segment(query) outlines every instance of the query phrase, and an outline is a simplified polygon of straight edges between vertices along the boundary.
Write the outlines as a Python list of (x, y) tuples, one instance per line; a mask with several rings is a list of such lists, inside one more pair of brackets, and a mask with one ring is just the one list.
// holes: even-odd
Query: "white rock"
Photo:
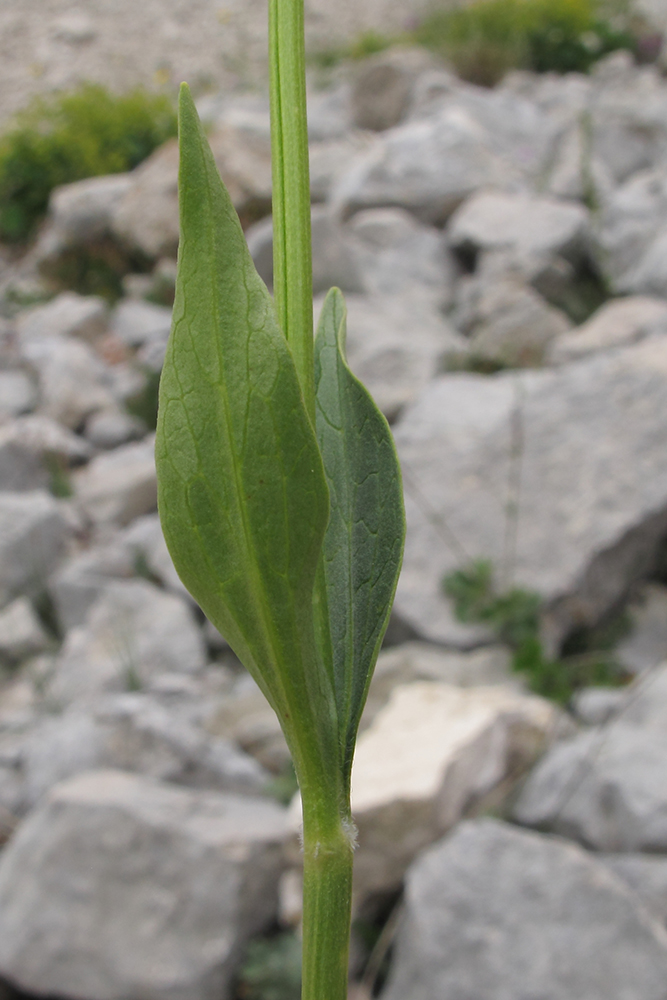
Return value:
[(602, 854), (597, 857), (611, 869), (614, 874), (628, 884), (646, 907), (663, 925), (667, 926), (667, 858), (641, 854)]
[(71, 533), (70, 523), (58, 502), (48, 494), (40, 491), (26, 493), (0, 492), (0, 608), (12, 598), (22, 593), (37, 593), (45, 588), (47, 580), (64, 556)]
[(87, 460), (93, 452), (86, 442), (48, 417), (33, 415), (20, 418), (0, 427), (0, 490), (16, 491), (30, 490), (47, 487), (53, 472), (53, 463), (57, 464), (64, 472), (69, 466)]
[(357, 892), (363, 897), (367, 893), (394, 889), (416, 854), (448, 830), (471, 808), (502, 782), (516, 764), (519, 771), (535, 758), (556, 721), (556, 711), (548, 702), (500, 687), (462, 688), (435, 682), (417, 682), (395, 688), (389, 702), (359, 739), (352, 773), (352, 812), (359, 831), (359, 847), (355, 860)]
[(105, 332), (108, 315), (108, 307), (102, 298), (95, 296), (82, 296), (73, 292), (63, 292), (47, 304), (36, 306), (19, 314), (16, 321), (21, 341), (27, 344), (46, 338), (74, 336), (85, 340), (92, 341)]
[(557, 337), (550, 346), (548, 356), (551, 363), (565, 363), (598, 351), (632, 344), (653, 330), (656, 325), (667, 319), (667, 301), (653, 297), (643, 296), (630, 296), (608, 301), (585, 323), (579, 327)]
[(437, 997), (495, 1000), (524, 997), (545, 1000), (623, 1000), (631, 997), (643, 1000), (661, 1000), (667, 971), (667, 933), (628, 887), (603, 864), (579, 848), (557, 839), (540, 836), (488, 818), (466, 823), (420, 858), (408, 875), (404, 917), (397, 936), (390, 978), (383, 994), (384, 1000), (432, 1000)]
[(69, 559), (54, 573), (49, 581), (48, 590), (54, 604), (58, 621), (63, 633), (83, 624), (91, 607), (111, 580), (131, 578), (136, 572), (136, 555), (129, 547), (121, 545), (115, 540), (108, 545), (96, 546)]
[(86, 421), (84, 432), (86, 438), (94, 447), (102, 449), (114, 449), (131, 441), (144, 436), (146, 429), (145, 423), (117, 407), (110, 409), (98, 411), (90, 416)]
[(225, 995), (245, 941), (275, 917), (281, 845), (285, 830), (284, 810), (264, 800), (183, 790), (116, 771), (93, 771), (57, 786), (23, 825), (0, 861), (0, 971), (21, 988), (38, 993), (54, 992), (78, 1000), (109, 1000), (113, 997), (143, 996), (146, 1000), (213, 1000)]
[(28, 373), (20, 369), (10, 369), (8, 370), (0, 370), (0, 419), (8, 417), (16, 417), (33, 410), (37, 402), (37, 393), (35, 383)]
[(108, 235), (112, 216), (119, 203), (132, 185), (132, 177), (128, 172), (100, 177), (93, 177), (58, 187), (52, 192), (49, 203), (49, 218), (51, 225), (42, 233), (36, 249), (36, 257), (40, 261), (50, 258), (70, 247), (94, 243)]
[(157, 487), (154, 458), (154, 436), (150, 436), (143, 441), (122, 446), (109, 453), (99, 455), (84, 469), (74, 475), (73, 479), (76, 499), (84, 513), (95, 523), (124, 525), (139, 516), (155, 509), (157, 500)]
[(589, 232), (589, 212), (581, 205), (560, 201), (554, 198), (523, 193), (511, 193), (484, 191), (473, 196), (460, 207), (449, 222), (448, 234), (451, 245), (464, 252), (476, 254), (481, 251), (508, 248), (520, 258), (560, 255), (575, 259), (582, 256)]
[(91, 608), (84, 625), (69, 632), (56, 663), (53, 677), (49, 687), (49, 696), (64, 705), (79, 697), (86, 697), (104, 691), (132, 690), (143, 686), (160, 673), (193, 673), (203, 669), (206, 659), (203, 637), (189, 607), (181, 598), (163, 591), (143, 580), (110, 581)]
[(404, 563), (395, 604), (395, 613), (423, 639), (466, 648), (479, 642), (479, 630), (459, 623), (442, 591), (442, 578), (474, 559), (489, 559), (500, 576), (507, 571), (507, 532), (512, 530), (511, 505), (516, 498), (509, 487), (512, 463), (520, 462), (519, 508), (516, 541), (512, 546), (514, 584), (537, 593), (549, 604), (544, 618), (545, 638), (552, 649), (575, 627), (594, 623), (626, 594), (631, 583), (652, 568), (654, 548), (667, 527), (667, 463), (664, 458), (661, 402), (667, 377), (667, 339), (659, 337), (550, 371), (503, 374), (490, 377), (458, 374), (435, 378), (396, 427), (395, 437), (404, 475), (408, 529)]
[(138, 348), (146, 344), (155, 342), (166, 343), (171, 329), (171, 309), (148, 302), (133, 300), (122, 300), (114, 311), (111, 322), (111, 331), (130, 347)]
[(0, 659), (14, 663), (18, 662), (47, 648), (50, 644), (50, 640), (36, 614), (29, 600), (24, 597), (19, 597), (11, 603), (0, 612)]
[(667, 659), (667, 587), (655, 584), (644, 584), (637, 600), (632, 602), (628, 609), (631, 625), (631, 632), (622, 639), (616, 648), (614, 655), (625, 669), (634, 674), (652, 670)]
[(145, 567), (166, 589), (191, 599), (174, 566), (165, 541), (158, 514), (152, 514), (138, 518), (131, 523), (117, 539), (117, 546), (125, 548), (131, 555), (136, 568), (138, 557), (143, 560)]
[[(311, 142), (309, 149), (310, 171), (311, 199), (314, 203), (327, 201), (339, 180), (343, 177), (353, 159), (371, 150), (376, 142), (376, 136), (367, 132), (352, 130), (343, 135), (320, 141)], [(312, 125), (309, 115), (309, 133)]]

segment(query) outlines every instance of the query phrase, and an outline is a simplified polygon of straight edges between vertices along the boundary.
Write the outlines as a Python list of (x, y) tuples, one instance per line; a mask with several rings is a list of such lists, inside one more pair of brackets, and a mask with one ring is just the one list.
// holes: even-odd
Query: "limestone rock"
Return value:
[(48, 590), (54, 605), (59, 625), (63, 633), (83, 624), (92, 606), (112, 579), (127, 579), (136, 574), (136, 554), (130, 547), (120, 545), (116, 540), (107, 545), (95, 546), (70, 558), (54, 573), (49, 581)]
[(19, 368), (14, 368), (5, 370), (0, 369), (0, 419), (17, 417), (33, 410), (37, 402), (37, 393), (34, 381), (27, 372)]
[(667, 933), (641, 905), (634, 893), (603, 864), (574, 845), (518, 830), (489, 818), (466, 823), (420, 858), (408, 875), (404, 919), (397, 938), (392, 969), (382, 1000), (433, 1000), (440, 997), (482, 1000), (538, 996), (547, 1000), (567, 1000), (585, 996), (587, 1000), (662, 999), (667, 971)]
[(549, 359), (552, 363), (565, 363), (598, 351), (632, 344), (653, 330), (656, 325), (667, 320), (667, 301), (647, 296), (630, 296), (606, 302), (585, 324), (557, 337), (550, 346)]
[(410, 48), (397, 46), (362, 61), (354, 77), (351, 95), (351, 109), (354, 125), (361, 129), (380, 131), (397, 126), (408, 112), (411, 102), (413, 87), (419, 74), (433, 66), (434, 61), (423, 48)]
[(87, 442), (47, 417), (33, 415), (20, 418), (0, 427), (0, 491), (24, 491), (48, 487), (55, 466), (64, 471), (71, 465), (87, 460), (93, 452)]
[(7, 663), (14, 664), (30, 656), (43, 651), (50, 644), (50, 640), (36, 614), (29, 600), (23, 596), (12, 602), (0, 612), (0, 661)]
[(447, 684), (420, 681), (394, 688), (390, 700), (359, 739), (352, 775), (352, 812), (359, 830), (359, 846), (355, 861), (357, 891), (362, 898), (367, 893), (396, 889), (404, 871), (420, 850), (437, 839), (511, 775), (518, 775), (538, 754), (557, 718), (553, 707), (541, 699), (519, 694), (503, 687), (457, 688)]
[(53, 337), (77, 337), (83, 340), (92, 341), (105, 332), (108, 315), (108, 307), (102, 298), (95, 296), (82, 296), (74, 292), (68, 291), (60, 294), (45, 305), (36, 306), (19, 314), (17, 324), (21, 340), (29, 344)]
[(490, 559), (497, 573), (504, 573), (504, 542), (511, 527), (511, 504), (517, 499), (508, 487), (513, 461), (520, 470), (519, 507), (516, 542), (512, 553), (515, 585), (540, 593), (547, 604), (543, 621), (546, 644), (554, 649), (573, 628), (593, 624), (626, 594), (630, 585), (652, 567), (656, 545), (667, 527), (667, 464), (664, 459), (661, 402), (667, 376), (667, 341), (660, 337), (549, 371), (503, 374), (487, 377), (456, 373), (434, 379), (396, 427), (395, 438), (406, 484), (407, 536), (404, 564), (394, 612), (422, 638), (464, 648), (479, 642), (480, 630), (457, 622), (441, 588), (443, 577), (473, 559)]
[(599, 730), (595, 729), (553, 747), (532, 772), (516, 804), (513, 815), (521, 824), (547, 829), (576, 839), (597, 850), (667, 852), (667, 787), (664, 778), (667, 761), (667, 733), (641, 729), (622, 718)]
[(611, 869), (616, 876), (628, 884), (646, 907), (663, 925), (667, 926), (667, 858), (642, 854), (602, 854), (597, 857)]
[(93, 771), (59, 785), (23, 824), (0, 862), (0, 970), (11, 982), (34, 993), (57, 993), (77, 1000), (100, 1000), (140, 995), (148, 1000), (214, 1000), (224, 995), (246, 939), (272, 921), (276, 908), (276, 887), (281, 865), (280, 844), (285, 832), (284, 810), (267, 801), (217, 793), (187, 791), (116, 771)]
[(114, 312), (111, 322), (111, 331), (130, 347), (136, 348), (155, 342), (166, 344), (171, 329), (171, 309), (148, 302), (129, 299), (120, 302)]
[(60, 704), (68, 704), (75, 698), (91, 696), (105, 690), (120, 691), (141, 688), (154, 676), (164, 673), (191, 673), (202, 669), (206, 661), (203, 638), (189, 607), (181, 598), (164, 592), (144, 580), (110, 581), (89, 611), (84, 626), (70, 631), (59, 655), (49, 687), (49, 695)]
[(95, 523), (124, 525), (139, 516), (155, 509), (157, 500), (157, 487), (154, 458), (154, 437), (150, 436), (141, 442), (124, 445), (111, 452), (97, 456), (86, 468), (75, 474), (74, 479), (75, 497), (84, 513)]
[(652, 670), (667, 659), (667, 588), (658, 584), (644, 584), (636, 600), (631, 603), (628, 610), (631, 624), (630, 633), (623, 638), (616, 648), (615, 655), (621, 665), (633, 674)]
[(25, 493), (0, 492), (0, 608), (14, 597), (23, 593), (35, 594), (44, 589), (47, 580), (64, 556), (71, 533), (70, 523), (58, 502), (48, 494), (39, 490)]

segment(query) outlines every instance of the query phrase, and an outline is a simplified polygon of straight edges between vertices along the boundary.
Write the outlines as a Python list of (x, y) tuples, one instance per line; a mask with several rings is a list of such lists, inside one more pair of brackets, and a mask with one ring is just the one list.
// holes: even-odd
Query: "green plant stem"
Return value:
[(312, 271), (309, 170), (305, 72), (304, 12), (303, 0), (269, 0), (269, 35), (272, 147), (274, 296), (279, 322), (292, 350), (308, 413), (314, 423), (315, 415), (313, 355)]
[(325, 802), (315, 788), (312, 797), (302, 788), (304, 836), (303, 939), (302, 1000), (347, 1000), (349, 933), (350, 928), (353, 856), (353, 827), (349, 812), (341, 816), (338, 803), (332, 800)]

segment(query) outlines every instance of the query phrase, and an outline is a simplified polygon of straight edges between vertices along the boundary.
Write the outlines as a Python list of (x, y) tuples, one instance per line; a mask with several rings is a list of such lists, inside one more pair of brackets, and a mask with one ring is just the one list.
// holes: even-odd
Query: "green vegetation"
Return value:
[(414, 40), (449, 60), (462, 78), (481, 85), (492, 86), (511, 68), (525, 68), (539, 72), (554, 71), (562, 73), (573, 71), (586, 72), (596, 60), (612, 51), (622, 48), (634, 49), (636, 42), (627, 20), (611, 17), (593, 0), (478, 0), (461, 8), (435, 11), (424, 19), (414, 33)]
[(48, 98), (37, 98), (17, 117), (13, 127), (0, 138), (0, 238), (9, 241), (22, 241), (28, 237), (47, 206), (53, 187), (89, 177), (131, 170), (168, 138), (177, 134), (176, 114), (167, 96), (151, 94), (140, 89), (121, 96), (113, 95), (99, 85), (85, 84), (75, 91), (57, 94)]
[(551, 659), (545, 654), (540, 637), (540, 614), (542, 602), (537, 594), (519, 588), (499, 589), (496, 584), (491, 562), (480, 560), (447, 576), (443, 582), (443, 591), (453, 601), (456, 615), (461, 622), (484, 624), (494, 632), (499, 640), (512, 649), (512, 665), (514, 670), (524, 675), (531, 691), (565, 705), (579, 688), (592, 685), (612, 685), (622, 683), (624, 678), (608, 649), (619, 639), (624, 625), (623, 618), (618, 619), (609, 627), (571, 637), (560, 659)]
[(301, 943), (293, 932), (285, 932), (272, 937), (253, 940), (248, 946), (245, 959), (241, 967), (237, 992), (237, 996), (242, 1000), (299, 1000), (301, 989)]
[(367, 31), (358, 35), (346, 44), (314, 48), (307, 56), (308, 62), (319, 69), (330, 69), (348, 60), (358, 61), (383, 51), (393, 45), (406, 40), (403, 36), (391, 36), (372, 31)]

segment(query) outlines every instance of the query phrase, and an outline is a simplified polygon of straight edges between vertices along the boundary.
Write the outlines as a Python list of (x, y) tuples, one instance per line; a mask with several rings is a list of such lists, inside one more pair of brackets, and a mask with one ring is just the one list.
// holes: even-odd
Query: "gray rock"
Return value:
[(19, 418), (0, 428), (0, 491), (24, 491), (48, 487), (56, 467), (65, 473), (71, 464), (81, 463), (91, 457), (92, 451), (89, 444), (48, 417), (34, 415)]
[(132, 300), (122, 300), (114, 311), (110, 326), (112, 332), (130, 347), (136, 348), (155, 342), (166, 344), (171, 328), (171, 309), (148, 302)]
[(628, 696), (627, 689), (595, 687), (588, 687), (577, 691), (572, 698), (572, 708), (578, 720), (586, 725), (593, 726), (602, 725), (623, 711), (627, 703)]
[(63, 633), (84, 624), (90, 609), (112, 579), (130, 579), (136, 572), (136, 554), (130, 547), (121, 545), (115, 540), (107, 545), (96, 546), (69, 559), (49, 579), (48, 590), (53, 601), (59, 625)]
[[(346, 299), (348, 312), (347, 354), (351, 368), (372, 394), (377, 404), (389, 419), (394, 419), (403, 407), (417, 397), (439, 370), (446, 354), (465, 350), (465, 339), (456, 333), (428, 299), (383, 295), (364, 296), (348, 295)], [(317, 316), (322, 301), (316, 300), (315, 307)]]
[(308, 109), (308, 129), (309, 139), (312, 144), (344, 138), (348, 135), (352, 127), (351, 112), (351, 86), (348, 80), (336, 81), (333, 86), (325, 88), (316, 87), (308, 89), (307, 97)]
[(631, 686), (626, 689), (626, 698), (622, 714), (623, 720), (629, 724), (638, 726), (643, 730), (653, 731), (662, 736), (667, 736), (667, 664), (663, 661), (660, 665), (639, 675)]
[(143, 437), (146, 431), (146, 426), (141, 420), (118, 408), (114, 408), (99, 411), (91, 415), (86, 421), (84, 432), (86, 438), (94, 447), (107, 450), (114, 449), (138, 438)]
[(413, 87), (419, 74), (433, 66), (434, 60), (423, 48), (395, 47), (362, 61), (354, 76), (351, 94), (351, 110), (354, 125), (359, 128), (380, 131), (397, 126), (407, 114), (411, 104)]
[(629, 634), (623, 638), (616, 648), (615, 655), (622, 666), (633, 674), (651, 670), (667, 659), (667, 588), (657, 584), (645, 584), (636, 600), (631, 603), (628, 610), (631, 626)]
[(667, 925), (667, 858), (637, 854), (603, 854), (598, 856), (599, 860), (608, 866), (617, 877), (627, 883), (635, 892), (643, 904), (663, 925)]
[(154, 458), (154, 435), (142, 441), (122, 446), (109, 453), (99, 455), (89, 463), (87, 467), (74, 475), (73, 480), (76, 500), (86, 515), (97, 524), (125, 525), (135, 518), (155, 509), (157, 501), (157, 487)]
[(23, 593), (36, 594), (43, 590), (50, 575), (63, 559), (71, 533), (70, 523), (58, 501), (45, 492), (36, 491), (26, 493), (0, 492), (0, 608), (14, 597)]
[[(396, 428), (395, 437), (404, 474), (408, 528), (404, 563), (395, 605), (396, 614), (421, 637), (437, 642), (464, 647), (479, 642), (480, 632), (456, 621), (441, 588), (443, 577), (473, 559), (490, 559), (501, 578), (511, 559), (515, 584), (539, 593), (547, 603), (543, 624), (548, 648), (555, 648), (574, 627), (594, 623), (626, 594), (630, 584), (650, 570), (667, 521), (667, 467), (663, 458), (660, 399), (665, 391), (667, 340), (653, 337), (629, 348), (599, 355), (556, 370), (484, 377), (465, 374), (446, 375), (433, 380)], [(510, 510), (518, 502), (516, 524)], [(520, 477), (518, 492), (511, 486)]]
[[(356, 130), (351, 131), (339, 137), (311, 143), (309, 151), (310, 171), (311, 201), (315, 203), (328, 201), (334, 188), (347, 171), (352, 160), (371, 150), (376, 144), (377, 136), (372, 133)], [(309, 129), (311, 123), (309, 118)]]
[(664, 297), (667, 293), (667, 269), (665, 250), (667, 243), (667, 174), (664, 167), (635, 174), (606, 200), (600, 213), (596, 236), (596, 253), (598, 264), (614, 292), (621, 294), (656, 295)]
[[(313, 293), (326, 291), (335, 286), (346, 292), (363, 292), (364, 288), (354, 246), (350, 245), (350, 241), (327, 207), (323, 206), (314, 206), (311, 213), (313, 280)], [(249, 228), (246, 234), (249, 248), (258, 272), (266, 284), (271, 288), (273, 281), (273, 234), (272, 219), (268, 218), (257, 223)]]
[(548, 353), (549, 361), (557, 364), (572, 361), (597, 351), (630, 345), (649, 334), (663, 321), (667, 321), (667, 302), (661, 299), (645, 296), (631, 296), (609, 301), (599, 308), (589, 320), (575, 329), (558, 336), (551, 345)]
[(217, 793), (191, 792), (116, 771), (94, 771), (59, 785), (23, 824), (0, 861), (0, 971), (13, 983), (36, 994), (51, 992), (81, 1000), (100, 1000), (140, 995), (148, 1000), (211, 1000), (224, 996), (246, 940), (273, 919), (276, 908), (276, 886), (281, 867), (280, 844), (285, 832), (284, 810), (266, 801)]
[(569, 836), (597, 850), (612, 851), (667, 851), (667, 787), (664, 777), (667, 766), (667, 732), (644, 731), (622, 718), (602, 729), (589, 731), (571, 740), (555, 745), (540, 762), (530, 776), (516, 804), (513, 815), (518, 822)]
[(84, 296), (68, 291), (60, 294), (47, 304), (36, 306), (19, 314), (16, 321), (21, 341), (27, 344), (55, 337), (77, 337), (84, 340), (93, 341), (106, 330), (108, 307), (104, 300), (96, 296)]
[(382, 1000), (433, 1000), (445, 996), (450, 1000), (514, 1000), (518, 997), (563, 1000), (581, 997), (590, 1000), (662, 1000), (667, 972), (667, 935), (624, 884), (608, 868), (574, 845), (518, 830), (489, 818), (463, 824), (449, 837), (422, 856), (408, 874), (404, 919), (398, 933), (391, 975)]
[(0, 660), (13, 665), (28, 657), (43, 651), (49, 646), (51, 641), (28, 599), (23, 596), (13, 601), (0, 612)]
[(450, 245), (468, 255), (490, 250), (509, 249), (519, 258), (529, 259), (538, 256), (548, 257), (558, 255), (579, 260), (584, 253), (589, 233), (589, 213), (582, 205), (560, 201), (554, 198), (523, 193), (510, 193), (482, 191), (472, 197), (459, 208), (450, 221), (448, 232)]
[(517, 182), (518, 172), (492, 149), (490, 139), (467, 110), (457, 106), (447, 106), (436, 115), (420, 120), (410, 121), (386, 132), (373, 150), (352, 164), (332, 193), (332, 200), (345, 218), (365, 208), (398, 206), (409, 210), (425, 222), (437, 224), (444, 222), (464, 200), (481, 187), (492, 185), (504, 187)]
[(440, 232), (433, 227), (421, 225), (414, 217), (404, 210), (396, 208), (363, 210), (352, 217), (347, 227), (357, 240), (357, 254), (361, 262), (364, 286), (371, 293), (396, 295), (403, 294), (432, 298), (441, 309), (449, 304), (459, 268), (456, 261), (448, 250)]
[(91, 608), (84, 625), (69, 632), (55, 665), (54, 674), (48, 687), (49, 696), (63, 706), (76, 698), (89, 696), (105, 691), (120, 691), (141, 688), (160, 673), (193, 673), (202, 669), (206, 661), (203, 637), (188, 605), (176, 595), (166, 593), (145, 580), (110, 581)]
[(253, 679), (248, 674), (242, 674), (222, 702), (208, 718), (206, 724), (207, 731), (214, 735), (235, 743), (253, 757), (267, 770), (276, 774), (282, 773), (289, 764), (291, 757), (276, 715)]
[(141, 516), (132, 522), (117, 539), (116, 546), (125, 548), (132, 556), (133, 566), (143, 568), (159, 581), (166, 589), (192, 600), (188, 592), (180, 579), (174, 566), (165, 541), (158, 514)]
[(29, 412), (34, 409), (37, 402), (37, 393), (34, 381), (26, 371), (19, 369), (12, 369), (4, 370), (0, 369), (0, 419), (16, 417)]

